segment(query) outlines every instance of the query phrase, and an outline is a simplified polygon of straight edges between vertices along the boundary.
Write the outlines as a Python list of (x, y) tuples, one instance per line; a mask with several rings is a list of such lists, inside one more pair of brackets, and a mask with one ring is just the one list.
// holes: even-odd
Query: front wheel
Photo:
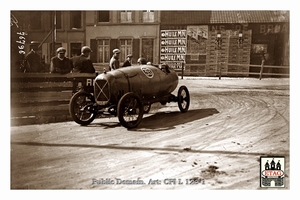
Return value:
[(187, 112), (188, 109), (190, 104), (190, 97), (189, 92), (186, 86), (181, 86), (178, 91), (178, 106), (181, 112)]
[(144, 107), (140, 98), (137, 94), (130, 92), (122, 96), (118, 104), (117, 108), (117, 112), (118, 118), (122, 126), (126, 127), (127, 128), (134, 128), (138, 126), (142, 119), (144, 110)]
[(83, 91), (78, 91), (80, 92), (75, 93), (70, 100), (69, 107), (69, 112), (73, 120), (77, 123), (81, 125), (87, 125), (91, 123), (95, 118), (97, 114), (97, 112), (94, 105), (95, 101), (93, 95), (87, 92)]

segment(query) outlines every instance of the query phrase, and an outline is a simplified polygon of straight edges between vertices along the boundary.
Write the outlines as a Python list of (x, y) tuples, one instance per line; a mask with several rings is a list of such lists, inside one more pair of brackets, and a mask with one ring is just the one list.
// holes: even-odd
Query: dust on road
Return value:
[(191, 189), (260, 189), (260, 156), (285, 156), (286, 189), (289, 188), (290, 151), (289, 108), (289, 79), (224, 79), (220, 80), (214, 79), (186, 78), (179, 81), (179, 86), (186, 85), (190, 91), (191, 99), (190, 110), (186, 113), (180, 113), (176, 103), (171, 103), (164, 106), (154, 104), (149, 114), (143, 116), (143, 120), (137, 128), (128, 130), (121, 126), (116, 117), (97, 119), (91, 124), (85, 127), (72, 122), (50, 124), (19, 126), (11, 127), (11, 189), (90, 189), (103, 190), (126, 189), (176, 189), (180, 190)]

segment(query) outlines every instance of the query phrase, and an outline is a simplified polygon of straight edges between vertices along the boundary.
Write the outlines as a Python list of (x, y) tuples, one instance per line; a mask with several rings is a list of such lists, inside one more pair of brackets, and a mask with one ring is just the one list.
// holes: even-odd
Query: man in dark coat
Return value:
[(72, 58), (71, 59), (71, 60), (73, 64), (73, 68), (72, 72), (75, 73), (95, 73), (95, 69), (93, 65), (91, 60), (87, 57), (89, 57), (92, 50), (91, 49), (89, 46), (83, 46), (81, 50), (81, 54), (80, 56), (76, 56)]
[(56, 52), (57, 52), (57, 56), (51, 58), (50, 71), (50, 73), (58, 73), (63, 74), (70, 73), (72, 69), (72, 64), (69, 58), (65, 57), (66, 49), (62, 47), (59, 47)]
[(25, 56), (25, 60), (27, 61), (27, 66), (28, 64), (27, 68), (28, 68), (27, 72), (40, 72), (41, 70), (42, 65), (40, 56), (38, 55), (34, 49), (30, 49), (32, 50)]
[(122, 66), (123, 67), (131, 66), (131, 61), (133, 56), (130, 54), (128, 55), (127, 55), (126, 59)]

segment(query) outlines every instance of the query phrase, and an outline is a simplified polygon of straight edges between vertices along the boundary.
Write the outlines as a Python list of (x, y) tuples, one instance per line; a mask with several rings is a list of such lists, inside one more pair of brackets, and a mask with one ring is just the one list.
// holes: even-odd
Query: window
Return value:
[(154, 22), (154, 11), (150, 10), (145, 10), (147, 11), (143, 11), (143, 22)]
[(122, 11), (121, 14), (121, 22), (132, 22), (132, 12), (130, 11)]
[(125, 60), (127, 55), (130, 54), (132, 54), (132, 39), (121, 39), (120, 42), (120, 48), (121, 52), (120, 56), (120, 60)]
[(30, 29), (33, 30), (41, 30), (42, 28), (42, 15), (40, 11), (34, 11), (30, 12)]
[(110, 18), (110, 14), (109, 11), (98, 11), (98, 22), (109, 22)]
[(70, 11), (70, 21), (71, 29), (81, 29), (82, 27), (82, 12), (80, 11)]
[(97, 57), (98, 61), (96, 62), (103, 63), (109, 63), (110, 59), (110, 48), (109, 41), (110, 43), (109, 39), (99, 39), (98, 42), (98, 59)]
[(71, 57), (73, 57), (81, 54), (81, 50), (82, 44), (80, 43), (70, 43), (71, 55)]
[(62, 29), (62, 12), (60, 11), (55, 11), (56, 13), (55, 12), (56, 16), (56, 29)]

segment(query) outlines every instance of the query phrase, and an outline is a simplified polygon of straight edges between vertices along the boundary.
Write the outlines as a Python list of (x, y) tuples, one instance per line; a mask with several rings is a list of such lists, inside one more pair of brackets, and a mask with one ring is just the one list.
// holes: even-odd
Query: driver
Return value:
[(147, 64), (147, 62), (145, 58), (141, 57), (137, 60), (137, 64), (139, 65), (143, 65)]

